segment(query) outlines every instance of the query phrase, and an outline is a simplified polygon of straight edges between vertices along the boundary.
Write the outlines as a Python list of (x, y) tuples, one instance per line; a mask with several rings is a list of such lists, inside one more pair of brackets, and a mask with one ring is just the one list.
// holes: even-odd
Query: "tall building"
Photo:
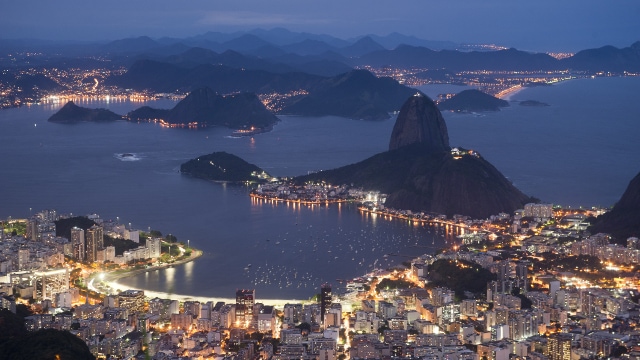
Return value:
[(18, 270), (26, 270), (29, 265), (30, 255), (30, 250), (27, 248), (20, 248), (18, 251)]
[(86, 261), (91, 262), (97, 261), (97, 251), (104, 247), (103, 232), (103, 228), (95, 225), (90, 228), (86, 230)]
[(73, 257), (79, 261), (83, 261), (85, 258), (85, 235), (83, 229), (76, 227), (71, 228), (71, 239)]
[(148, 250), (148, 254), (149, 258), (159, 258), (161, 255), (161, 239), (159, 238), (147, 238), (146, 242), (146, 246)]
[(524, 217), (543, 218), (549, 218), (553, 217), (553, 204), (542, 204), (528, 203), (530, 204), (525, 204), (524, 209), (524, 214), (523, 212)]
[(528, 279), (528, 268), (531, 264), (531, 262), (525, 260), (517, 263), (516, 268), (516, 275), (517, 285), (520, 289), (522, 293), (527, 294), (529, 284)]
[(39, 227), (38, 220), (34, 218), (32, 218), (27, 221), (26, 232), (26, 238), (33, 241), (37, 241), (39, 238)]
[(497, 280), (499, 284), (500, 288), (500, 293), (509, 293), (511, 285), (509, 281), (511, 269), (511, 265), (509, 260), (504, 260), (497, 262)]
[(571, 360), (571, 346), (572, 338), (570, 334), (561, 333), (555, 334), (549, 337), (547, 344), (547, 353), (549, 360)]
[(243, 289), (236, 291), (236, 301), (235, 314), (236, 324), (240, 327), (246, 327), (252, 322), (253, 318), (253, 309), (255, 301), (255, 289), (249, 290)]
[(324, 324), (325, 315), (330, 308), (332, 303), (332, 289), (330, 284), (324, 284), (321, 286), (320, 299), (320, 303), (321, 311), (320, 315), (321, 319), (321, 323)]

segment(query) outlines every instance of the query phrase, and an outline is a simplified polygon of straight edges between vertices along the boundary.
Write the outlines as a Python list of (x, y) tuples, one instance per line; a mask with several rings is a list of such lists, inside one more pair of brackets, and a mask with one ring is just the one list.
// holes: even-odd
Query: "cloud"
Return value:
[(216, 11), (205, 14), (198, 22), (199, 25), (208, 25), (245, 26), (276, 25), (327, 24), (333, 21), (326, 19), (312, 18), (314, 19), (305, 18), (299, 15), (294, 16), (282, 14), (245, 11)]

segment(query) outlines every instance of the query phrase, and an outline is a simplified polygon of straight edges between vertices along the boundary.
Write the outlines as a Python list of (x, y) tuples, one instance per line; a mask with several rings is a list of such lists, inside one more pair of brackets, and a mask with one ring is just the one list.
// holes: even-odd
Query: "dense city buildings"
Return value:
[[(608, 234), (589, 234), (581, 230), (588, 215), (601, 210), (568, 210), (546, 205), (530, 204), (512, 214), (500, 214), (485, 220), (417, 214), (400, 210), (382, 209), (375, 199), (385, 195), (360, 193), (363, 215), (384, 210), (388, 221), (430, 222), (464, 229), (451, 247), (432, 255), (424, 255), (392, 269), (379, 269), (346, 283), (346, 292), (337, 293), (330, 284), (322, 285), (316, 301), (270, 304), (270, 300), (257, 298), (254, 289), (239, 289), (229, 302), (149, 298), (142, 289), (111, 292), (96, 268), (108, 266), (121, 271), (131, 269), (145, 259), (143, 264), (161, 264), (163, 239), (145, 234), (145, 242), (128, 240), (133, 229), (91, 217), (97, 224), (84, 229), (72, 227), (69, 239), (55, 236), (48, 223), (58, 220), (61, 215), (36, 214), (39, 236), (26, 237), (30, 221), (22, 220), (24, 235), (11, 235), (17, 220), (4, 221), (0, 244), (0, 307), (16, 313), (18, 307), (29, 306), (33, 314), (25, 318), (25, 325), (30, 331), (51, 328), (68, 331), (85, 341), (96, 358), (130, 358), (148, 356), (155, 359), (228, 357), (288, 359), (409, 358), (482, 360), (535, 359), (539, 360), (614, 357), (633, 359), (640, 357), (639, 315), (640, 279), (636, 274), (640, 259), (637, 237), (630, 237), (624, 245), (614, 244)], [(114, 246), (105, 246), (106, 233), (131, 242), (132, 248), (116, 255)], [(461, 288), (459, 275), (470, 269), (470, 274), (490, 274), (489, 280), (482, 284), (479, 276)], [(303, 190), (330, 197), (349, 192), (325, 186)], [(440, 282), (439, 268), (445, 270), (449, 281)]]

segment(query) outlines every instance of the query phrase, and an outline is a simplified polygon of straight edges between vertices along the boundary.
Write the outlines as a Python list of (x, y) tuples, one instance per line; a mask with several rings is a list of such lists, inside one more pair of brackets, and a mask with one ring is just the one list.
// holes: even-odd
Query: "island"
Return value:
[(438, 104), (438, 108), (441, 110), (446, 110), (462, 112), (495, 111), (499, 111), (503, 107), (507, 107), (510, 105), (507, 101), (499, 99), (495, 97), (478, 90), (472, 89), (468, 90), (464, 90), (451, 98), (443, 101)]
[(215, 152), (210, 154), (201, 156), (183, 163), (180, 168), (181, 173), (203, 179), (222, 182), (265, 182), (272, 177), (257, 166), (249, 163), (237, 156), (226, 152)]
[(78, 106), (73, 101), (69, 101), (58, 111), (48, 119), (49, 122), (60, 123), (67, 123), (67, 124), (83, 122), (110, 122), (123, 119), (122, 116), (115, 113), (109, 110), (101, 108), (95, 109), (90, 109)]

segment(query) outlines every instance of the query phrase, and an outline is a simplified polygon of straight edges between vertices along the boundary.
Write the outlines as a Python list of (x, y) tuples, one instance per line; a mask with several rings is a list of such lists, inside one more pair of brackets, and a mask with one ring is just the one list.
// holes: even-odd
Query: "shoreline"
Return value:
[[(138, 288), (120, 284), (117, 280), (122, 278), (158, 270), (165, 270), (174, 266), (184, 265), (195, 260), (203, 255), (203, 251), (192, 248), (192, 252), (191, 256), (171, 263), (166, 263), (142, 269), (125, 270), (125, 271), (116, 273), (117, 270), (112, 272), (104, 273), (104, 278), (102, 281), (116, 292), (127, 290), (137, 290), (144, 291), (145, 297), (152, 299), (157, 298), (184, 301), (195, 301), (206, 302), (211, 301), (216, 302), (235, 303), (236, 299), (212, 296), (202, 296), (179, 294)], [(262, 304), (281, 307), (288, 303), (305, 303), (309, 301), (308, 299), (260, 299)], [(101, 294), (106, 294), (93, 287), (92, 283), (99, 274), (95, 272), (90, 282), (93, 289)]]
[(506, 101), (511, 101), (512, 96), (513, 96), (525, 89), (527, 87), (525, 87), (521, 85), (516, 85), (501, 91), (495, 95), (495, 97)]
[(155, 265), (148, 268), (141, 269), (125, 270), (124, 272), (115, 274), (117, 270), (113, 272), (105, 273), (105, 282), (112, 283), (110, 282), (117, 283), (115, 280), (122, 278), (147, 272), (164, 269), (171, 267), (175, 265), (182, 265), (187, 263), (193, 261), (203, 255), (203, 251), (197, 249), (191, 248), (192, 252), (188, 258), (181, 259), (171, 263), (164, 263), (159, 265)]
[[(496, 97), (506, 101), (512, 101), (512, 97), (525, 89), (532, 88), (532, 86), (526, 86), (519, 84), (521, 85), (515, 85), (501, 91), (494, 95)], [(573, 80), (585, 78), (590, 78), (588, 77), (571, 76), (566, 78), (561, 78), (554, 81), (550, 81), (544, 82), (545, 86), (550, 86), (561, 83)]]

